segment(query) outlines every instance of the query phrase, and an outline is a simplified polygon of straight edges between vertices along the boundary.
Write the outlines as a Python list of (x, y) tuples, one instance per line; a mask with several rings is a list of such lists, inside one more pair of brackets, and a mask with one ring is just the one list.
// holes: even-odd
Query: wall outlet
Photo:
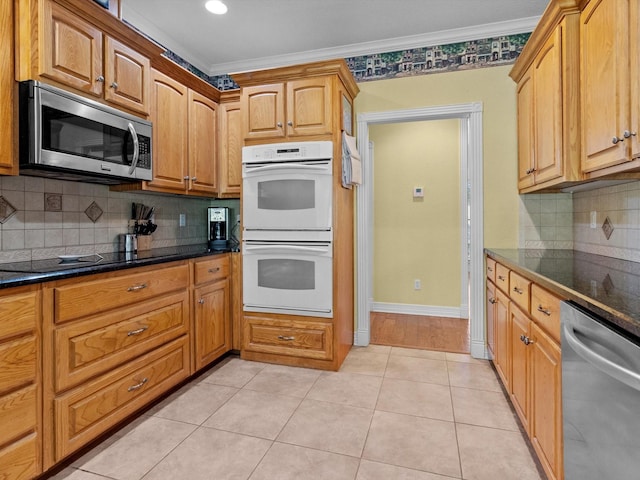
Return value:
[(597, 212), (595, 211), (591, 211), (590, 214), (590, 228), (592, 229), (596, 229), (597, 227)]
[(179, 226), (181, 227), (185, 227), (186, 225), (186, 214), (182, 213), (180, 214), (179, 215)]
[(419, 279), (415, 279), (414, 282), (414, 290), (420, 290), (421, 288), (421, 280)]

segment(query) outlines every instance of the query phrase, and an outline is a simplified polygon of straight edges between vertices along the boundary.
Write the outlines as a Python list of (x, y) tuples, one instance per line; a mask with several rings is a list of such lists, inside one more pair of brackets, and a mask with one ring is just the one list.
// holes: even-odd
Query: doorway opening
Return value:
[(468, 216), (461, 216), (467, 231), (467, 252), (463, 258), (462, 278), (469, 278), (468, 304), (470, 335), (470, 353), (475, 358), (488, 358), (485, 343), (483, 275), (483, 225), (482, 206), (483, 202), (482, 155), (482, 103), (475, 103), (394, 111), (358, 114), (358, 134), (359, 148), (363, 163), (363, 184), (358, 188), (357, 197), (357, 321), (354, 345), (365, 346), (369, 344), (371, 335), (370, 324), (370, 317), (373, 301), (373, 152), (370, 148), (369, 125), (432, 120), (459, 119), (459, 134), (460, 168), (461, 198), (468, 207)]

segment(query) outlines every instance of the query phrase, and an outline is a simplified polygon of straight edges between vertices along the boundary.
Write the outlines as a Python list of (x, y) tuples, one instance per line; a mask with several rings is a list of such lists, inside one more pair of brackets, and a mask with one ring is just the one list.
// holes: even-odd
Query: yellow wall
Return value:
[[(461, 243), (459, 185), (460, 178), (459, 145), (459, 120), (444, 120), (380, 125), (371, 125), (369, 132), (370, 139), (374, 144), (374, 193), (374, 302), (460, 307), (460, 248)], [(424, 199), (413, 199), (413, 189), (416, 185), (424, 189)], [(414, 290), (414, 279), (421, 279), (421, 290)]]
[[(428, 75), (359, 83), (360, 92), (355, 101), (355, 114), (409, 109), (421, 107), (479, 102), (483, 103), (484, 217), (484, 246), (494, 248), (516, 248), (518, 244), (518, 198), (516, 181), (517, 169), (516, 106), (515, 85), (508, 75), (511, 66), (504, 66)], [(394, 282), (384, 282), (375, 286), (377, 292), (395, 289)], [(402, 243), (393, 243), (388, 248), (402, 248)], [(429, 305), (447, 305), (436, 300)], [(403, 303), (398, 300), (388, 300), (392, 303)], [(375, 297), (373, 301), (383, 301)], [(377, 197), (374, 203), (380, 203)], [(385, 277), (379, 274), (375, 277)]]

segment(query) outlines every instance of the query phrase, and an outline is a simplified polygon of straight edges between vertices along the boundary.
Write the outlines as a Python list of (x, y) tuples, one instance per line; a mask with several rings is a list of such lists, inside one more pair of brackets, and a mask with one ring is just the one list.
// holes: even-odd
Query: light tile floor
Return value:
[(448, 479), (485, 480), (525, 480), (542, 478), (491, 366), (485, 361), (476, 360), (467, 355), (371, 345), (365, 348), (354, 347), (339, 372), (329, 372), (244, 361), (236, 357), (230, 357), (178, 391), (90, 451), (52, 478), (56, 480), (163, 480), (167, 479), (212, 480), (444, 480)]

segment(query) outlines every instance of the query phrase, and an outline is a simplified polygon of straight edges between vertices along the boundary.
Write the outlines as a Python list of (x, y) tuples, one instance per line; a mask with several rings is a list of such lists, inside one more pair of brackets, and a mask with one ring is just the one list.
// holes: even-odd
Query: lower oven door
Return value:
[(277, 242), (243, 241), (243, 302), (245, 311), (290, 314), (332, 318), (332, 242)]

